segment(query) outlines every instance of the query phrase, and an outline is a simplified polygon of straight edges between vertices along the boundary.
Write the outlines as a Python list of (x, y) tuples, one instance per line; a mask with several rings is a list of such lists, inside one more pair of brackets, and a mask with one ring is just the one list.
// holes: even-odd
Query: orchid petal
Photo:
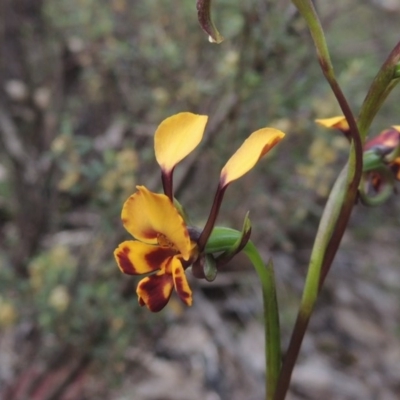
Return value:
[(272, 128), (264, 128), (252, 133), (228, 161), (222, 169), (220, 177), (220, 187), (224, 188), (233, 181), (241, 177), (253, 168), (260, 158), (266, 154), (270, 150), (286, 135), (279, 130)]
[(195, 149), (202, 139), (205, 127), (208, 117), (204, 115), (198, 115), (187, 112), (181, 112), (166, 119), (160, 124), (155, 133), (154, 142), (156, 159), (164, 173), (171, 173), (175, 166), (183, 159)]
[(375, 148), (387, 148), (388, 151), (393, 150), (399, 145), (400, 138), (400, 134), (398, 130), (394, 127), (391, 129), (387, 129), (383, 131), (378, 135), (367, 141), (364, 146), (364, 150), (369, 150)]
[(176, 254), (175, 249), (151, 245), (137, 241), (125, 241), (118, 246), (114, 253), (118, 266), (123, 273), (130, 275), (138, 275), (152, 272), (156, 270), (166, 268), (166, 262)]
[(161, 235), (176, 248), (186, 261), (190, 257), (191, 243), (187, 229), (184, 220), (165, 194), (156, 194), (149, 191), (145, 186), (137, 186), (138, 191), (129, 197), (123, 207), (121, 216), (123, 224), (129, 233), (137, 239), (145, 243), (152, 244), (157, 244), (159, 239)]
[(169, 300), (171, 296), (172, 290), (174, 285), (172, 277), (170, 274), (166, 274), (161, 271), (156, 274), (152, 275), (141, 280), (138, 285), (136, 290), (138, 297), (140, 306), (146, 305), (149, 310), (153, 312), (159, 312), (165, 307)]
[(181, 299), (186, 305), (191, 306), (192, 304), (192, 292), (189, 286), (185, 273), (184, 269), (181, 263), (177, 257), (172, 260), (172, 273), (175, 290)]
[(337, 129), (343, 132), (346, 132), (350, 130), (350, 128), (346, 119), (344, 116), (335, 116), (337, 117), (333, 117), (324, 119), (316, 119), (315, 122), (320, 125), (327, 128), (332, 129)]

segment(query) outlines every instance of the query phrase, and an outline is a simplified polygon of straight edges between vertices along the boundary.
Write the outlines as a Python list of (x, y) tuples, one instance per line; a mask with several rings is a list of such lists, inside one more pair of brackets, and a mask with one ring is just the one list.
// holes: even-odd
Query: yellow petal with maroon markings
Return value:
[(337, 129), (343, 132), (349, 131), (350, 129), (347, 121), (345, 117), (343, 116), (335, 116), (337, 117), (333, 117), (324, 119), (316, 119), (315, 122), (320, 125), (327, 128), (333, 129)]
[(155, 133), (154, 142), (156, 159), (162, 170), (167, 173), (172, 171), (177, 164), (195, 149), (202, 139), (205, 127), (208, 117), (204, 115), (198, 115), (187, 112), (181, 112), (166, 119), (160, 124)]
[(271, 149), (286, 135), (279, 130), (272, 128), (263, 128), (251, 134), (228, 161), (221, 171), (220, 180), (220, 184), (222, 188), (245, 174), (253, 168), (260, 158), (266, 154)]
[(172, 261), (172, 273), (174, 284), (175, 289), (178, 295), (181, 299), (186, 305), (191, 306), (192, 304), (192, 292), (189, 286), (185, 273), (184, 269), (180, 261), (175, 257)]
[(163, 194), (158, 194), (151, 192), (143, 186), (137, 186), (138, 191), (128, 198), (123, 207), (121, 216), (124, 226), (130, 234), (139, 240), (149, 244), (157, 244), (159, 238), (171, 244), (182, 256), (186, 261), (190, 256), (191, 245), (189, 235), (184, 220), (169, 199)]
[(152, 275), (141, 280), (138, 285), (136, 290), (138, 297), (140, 305), (146, 305), (149, 310), (153, 312), (157, 312), (162, 310), (166, 305), (170, 298), (174, 284), (171, 274), (166, 274), (161, 271), (156, 274)]
[(175, 255), (177, 252), (170, 248), (164, 248), (157, 246), (147, 244), (137, 241), (125, 241), (118, 246), (114, 253), (118, 266), (123, 273), (131, 275), (138, 275), (148, 273), (156, 270), (165, 268), (167, 260)]

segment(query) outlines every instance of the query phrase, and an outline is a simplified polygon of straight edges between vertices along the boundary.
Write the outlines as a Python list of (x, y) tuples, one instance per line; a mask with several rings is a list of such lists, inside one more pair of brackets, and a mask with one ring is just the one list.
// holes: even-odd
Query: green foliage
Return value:
[[(128, 343), (134, 339), (137, 328), (135, 315), (139, 312), (136, 296), (130, 296), (124, 300), (121, 299), (121, 274), (116, 270), (112, 260), (106, 260), (94, 265), (88, 259), (84, 266), (82, 258), (65, 245), (54, 245), (33, 258), (29, 265), (30, 276), (28, 281), (19, 281), (10, 269), (1, 264), (0, 273), (1, 280), (0, 317), (0, 326), (8, 326), (27, 319), (35, 323), (45, 337), (51, 338), (43, 349), (43, 355), (52, 355), (60, 345), (66, 346), (71, 345), (75, 348), (91, 352), (105, 361), (119, 362)], [(93, 251), (98, 239), (92, 237), (90, 242)], [(107, 343), (112, 343), (112, 352), (108, 347)]]

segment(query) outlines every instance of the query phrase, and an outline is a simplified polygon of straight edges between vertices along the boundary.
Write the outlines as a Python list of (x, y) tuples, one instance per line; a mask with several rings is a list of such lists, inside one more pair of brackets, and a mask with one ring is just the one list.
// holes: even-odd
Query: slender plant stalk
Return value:
[[(284, 399), (289, 386), (291, 376), (308, 324), (315, 302), (324, 282), (339, 246), (357, 197), (358, 175), (361, 171), (359, 169), (359, 157), (357, 150), (352, 149), (348, 163), (341, 172), (333, 188), (322, 217), (314, 246), (302, 301), (293, 331), (292, 336), (282, 369), (275, 400)], [(400, 81), (397, 71), (400, 60), (400, 41), (392, 51), (375, 78), (363, 103), (358, 120), (359, 131), (355, 134), (352, 128), (353, 145), (357, 146), (357, 139), (358, 133), (362, 143), (365, 139), (369, 128), (374, 117), (391, 91)], [(345, 100), (332, 82), (331, 86), (348, 121), (348, 117), (345, 112)]]
[[(345, 195), (346, 185), (347, 170), (343, 169), (336, 182), (332, 190), (319, 225), (318, 232), (314, 244), (302, 299), (290, 342), (287, 352), (285, 356), (278, 383), (275, 400), (284, 400), (290, 383), (291, 377), (311, 315), (321, 287), (321, 272), (328, 244), (333, 236), (336, 220), (341, 217), (342, 203), (342, 199)], [(335, 242), (338, 247), (339, 242)]]
[[(280, 371), (281, 361), (281, 350), (280, 329), (274, 270), (271, 259), (266, 266), (254, 245), (250, 240), (243, 250), (255, 268), (261, 282), (262, 288), (265, 331), (265, 349), (266, 371), (266, 400), (272, 400), (274, 397)], [(219, 227), (215, 227), (206, 246), (206, 252), (224, 251), (229, 250), (232, 246), (242, 234), (242, 233), (232, 229)]]
[(318, 58), (323, 72), (349, 124), (352, 143), (348, 163), (340, 174), (332, 190), (322, 217), (314, 244), (302, 299), (290, 342), (281, 371), (275, 396), (275, 400), (282, 400), (286, 397), (295, 363), (298, 357), (303, 339), (318, 295), (325, 278), (328, 273), (346, 227), (356, 200), (358, 186), (361, 178), (362, 170), (362, 142), (354, 116), (342, 91), (336, 79), (321, 24), (311, 1), (292, 0), (305, 19), (308, 25), (317, 50)]
[(262, 259), (253, 243), (249, 242), (245, 247), (244, 251), (254, 266), (257, 272), (262, 285), (265, 332), (266, 369), (267, 374), (266, 385), (266, 400), (273, 400), (277, 385), (280, 370), (281, 362), (280, 326), (279, 321), (278, 307), (276, 293), (274, 269), (272, 260), (265, 266)]
[(365, 139), (372, 121), (387, 97), (396, 85), (400, 82), (400, 78), (397, 73), (400, 63), (400, 42), (398, 42), (391, 52), (386, 60), (383, 64), (375, 78), (370, 88), (361, 108), (358, 119), (358, 124), (361, 136)]

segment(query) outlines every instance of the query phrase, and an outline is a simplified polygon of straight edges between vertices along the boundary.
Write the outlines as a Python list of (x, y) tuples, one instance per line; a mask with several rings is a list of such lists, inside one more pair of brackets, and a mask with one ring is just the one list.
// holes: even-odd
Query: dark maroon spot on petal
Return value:
[(144, 256), (147, 263), (151, 266), (153, 270), (158, 269), (159, 269), (161, 265), (165, 260), (165, 259), (173, 256), (176, 252), (172, 249), (168, 248), (156, 247), (154, 250)]
[(120, 269), (126, 274), (131, 275), (137, 275), (136, 269), (132, 263), (129, 258), (130, 249), (128, 247), (124, 247), (119, 251), (118, 251), (116, 255)]
[[(147, 296), (148, 296), (146, 304), (149, 309), (153, 312), (159, 312), (165, 307), (169, 300), (172, 292), (172, 276), (164, 274), (162, 275), (156, 275), (150, 276), (148, 280), (143, 283), (140, 288), (142, 291), (147, 292)], [(164, 290), (165, 286), (170, 286), (171, 289), (165, 298)]]
[(175, 275), (179, 275), (181, 271), (180, 270), (178, 267), (175, 269)]
[(176, 290), (179, 296), (182, 300), (185, 300), (189, 298), (190, 296), (190, 294), (185, 291), (184, 290), (184, 281), (182, 277), (181, 276), (177, 277), (176, 275), (175, 280), (175, 282)]
[(149, 230), (141, 232), (142, 236), (148, 239), (152, 239), (157, 238), (158, 233), (153, 230)]

